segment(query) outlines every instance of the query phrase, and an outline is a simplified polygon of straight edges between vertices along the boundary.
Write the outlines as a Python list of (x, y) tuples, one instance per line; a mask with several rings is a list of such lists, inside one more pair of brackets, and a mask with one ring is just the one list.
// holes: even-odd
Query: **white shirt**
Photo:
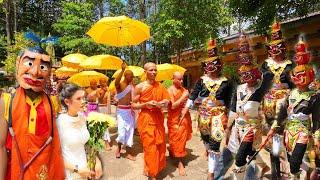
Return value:
[[(65, 113), (59, 115), (57, 121), (57, 125), (59, 133), (61, 144), (62, 154), (65, 161), (74, 165), (78, 165), (78, 169), (87, 168), (87, 161), (86, 154), (84, 146), (89, 139), (90, 136), (87, 127), (85, 118), (82, 113), (75, 117), (73, 117)], [(82, 179), (79, 174), (75, 173), (71, 170), (66, 169), (66, 180)]]

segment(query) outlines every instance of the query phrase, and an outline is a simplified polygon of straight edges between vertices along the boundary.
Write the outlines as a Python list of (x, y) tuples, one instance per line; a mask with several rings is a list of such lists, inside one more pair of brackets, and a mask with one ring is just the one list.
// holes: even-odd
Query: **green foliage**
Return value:
[(295, 17), (302, 17), (306, 15), (311, 12), (314, 12), (320, 10), (320, 0), (293, 0), (285, 1), (263, 0), (255, 0), (251, 1), (245, 0), (229, 0), (228, 3), (233, 15), (235, 15), (238, 19), (243, 21), (248, 20), (254, 22), (251, 27), (259, 33), (264, 33), (270, 30), (269, 25), (273, 24), (274, 18), (280, 21)]
[(239, 79), (238, 73), (237, 72), (237, 68), (239, 68), (235, 65), (231, 65), (227, 64), (223, 66), (223, 70), (222, 71), (223, 75), (229, 79), (234, 79), (236, 81), (240, 80)]
[(7, 51), (6, 50), (6, 40), (4, 35), (0, 36), (0, 67), (4, 66), (4, 61), (6, 58)]
[(59, 0), (36, 0), (38, 1), (30, 0), (16, 0), (17, 4), (17, 17), (18, 31), (23, 31), (32, 30), (32, 31), (40, 33), (41, 36), (47, 36), (51, 31), (52, 33), (51, 25), (56, 22), (57, 18), (60, 15), (62, 6)]
[(15, 44), (8, 46), (7, 47), (8, 56), (7, 57), (4, 63), (5, 64), (5, 68), (7, 72), (11, 72), (11, 73), (15, 72), (16, 62), (16, 60), (20, 51), (32, 45), (34, 45), (33, 43), (24, 38), (24, 33), (22, 32), (18, 32), (20, 33), (16, 33), (15, 40)]
[(183, 48), (187, 48), (191, 46), (197, 48), (204, 44), (209, 37), (217, 37), (218, 35), (219, 27), (225, 26), (231, 24), (232, 20), (228, 14), (228, 10), (224, 5), (224, 0), (208, 1), (204, 1), (186, 0), (182, 1), (170, 0), (162, 0), (160, 3), (160, 8), (158, 13), (153, 16), (150, 20), (152, 25), (154, 41), (157, 44), (166, 45), (172, 48), (178, 52)]
[(53, 29), (59, 33), (60, 37), (59, 41), (62, 48), (65, 54), (80, 52), (90, 56), (100, 52), (108, 51), (105, 46), (95, 44), (92, 39), (85, 34), (88, 30), (93, 24), (94, 18), (93, 7), (94, 7), (92, 3), (82, 3), (70, 2), (62, 3), (63, 8), (61, 17), (57, 21), (57, 22), (53, 24)]

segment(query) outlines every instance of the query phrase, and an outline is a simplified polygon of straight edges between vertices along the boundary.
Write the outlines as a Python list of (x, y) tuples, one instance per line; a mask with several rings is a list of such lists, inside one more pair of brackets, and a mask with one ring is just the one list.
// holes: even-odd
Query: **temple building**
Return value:
[[(298, 42), (300, 34), (304, 37), (305, 41), (308, 45), (308, 49), (311, 53), (312, 61), (320, 62), (320, 12), (315, 12), (301, 18), (295, 18), (285, 21), (281, 22), (281, 28), (283, 35), (287, 48), (287, 58), (292, 59), (294, 54), (294, 45)], [(189, 89), (193, 87), (194, 83), (199, 79), (203, 72), (201, 68), (201, 62), (207, 55), (204, 48), (202, 49), (194, 49), (190, 48), (183, 51), (180, 56), (179, 62), (177, 62), (177, 55), (171, 56), (171, 63), (177, 64), (187, 69), (184, 79), (185, 81), (185, 86)], [(240, 34), (238, 33), (226, 37), (222, 37), (222, 45), (219, 46), (219, 52), (223, 60), (224, 64), (233, 66), (237, 66), (237, 59), (239, 38)], [(250, 32), (245, 32), (249, 40), (250, 46), (251, 46), (256, 59), (258, 63), (262, 63), (267, 57), (267, 52), (265, 46), (268, 42), (268, 37), (261, 35), (256, 34), (252, 31), (248, 31)]]

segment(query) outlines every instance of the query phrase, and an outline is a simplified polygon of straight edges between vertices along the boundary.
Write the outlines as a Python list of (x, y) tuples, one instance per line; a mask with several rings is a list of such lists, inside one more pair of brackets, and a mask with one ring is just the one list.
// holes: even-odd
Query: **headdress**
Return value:
[(202, 63), (202, 65), (205, 71), (208, 72), (215, 72), (220, 73), (220, 72), (222, 69), (222, 62), (219, 56), (218, 55), (218, 50), (216, 45), (216, 41), (215, 39), (211, 39), (208, 41), (208, 45), (207, 49), (208, 53), (208, 58), (205, 59)]
[(261, 73), (254, 61), (252, 53), (250, 49), (250, 46), (246, 35), (242, 32), (239, 38), (239, 44), (238, 46), (240, 51), (238, 57), (240, 65), (240, 67), (238, 70), (241, 80), (244, 83), (254, 83), (261, 79)]
[(310, 58), (310, 54), (307, 51), (307, 47), (305, 43), (302, 38), (301, 38), (299, 42), (296, 44), (295, 49), (296, 53), (295, 57), (295, 61), (297, 65), (292, 71), (291, 78), (295, 85), (299, 88), (304, 88), (308, 86), (313, 80), (314, 82), (315, 74), (312, 66), (309, 65)]
[(282, 37), (281, 26), (279, 22), (275, 22), (272, 26), (271, 36), (271, 40), (269, 44), (267, 45), (267, 49), (269, 57), (279, 56), (283, 56), (284, 57), (286, 53), (286, 47), (284, 41)]

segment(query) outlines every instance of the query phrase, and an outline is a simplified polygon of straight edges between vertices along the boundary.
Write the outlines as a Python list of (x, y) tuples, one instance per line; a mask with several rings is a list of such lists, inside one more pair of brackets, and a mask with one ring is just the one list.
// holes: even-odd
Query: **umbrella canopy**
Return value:
[(150, 38), (150, 27), (142, 22), (137, 20), (135, 20), (125, 16), (119, 16), (115, 17), (105, 17), (101, 19), (91, 27), (91, 28), (86, 34), (93, 38), (95, 42), (112, 46), (116, 46), (118, 47), (132, 45), (137, 45), (146, 40)]
[[(132, 71), (134, 76), (140, 76), (144, 73), (144, 69), (138, 66), (128, 66), (127, 65), (126, 70), (130, 70)], [(113, 75), (112, 78), (115, 78), (120, 74), (121, 70), (122, 69), (118, 69)]]
[(73, 53), (75, 54), (70, 54), (63, 57), (62, 59), (62, 63), (63, 65), (68, 67), (79, 68), (79, 64), (83, 61), (88, 58), (87, 56), (80, 53)]
[(61, 77), (68, 77), (73, 75), (77, 73), (78, 71), (79, 70), (70, 67), (66, 67), (64, 66), (62, 67), (61, 67), (56, 70), (55, 71), (56, 76)]
[(86, 87), (90, 86), (90, 81), (93, 79), (95, 79), (98, 83), (100, 79), (105, 78), (108, 80), (108, 77), (105, 75), (101, 73), (99, 73), (95, 71), (82, 71), (82, 72), (75, 74), (68, 79), (67, 82), (73, 83), (78, 85), (82, 87)]
[[(157, 65), (157, 72), (156, 81), (158, 81), (171, 80), (173, 76), (174, 73), (178, 71), (179, 72), (183, 74), (186, 70), (186, 69), (180, 66), (174, 64), (164, 63), (166, 64), (161, 64)], [(146, 78), (145, 74), (144, 73), (141, 77), (142, 80), (145, 80)]]
[(120, 68), (123, 61), (118, 57), (110, 55), (96, 55), (88, 58), (80, 64), (80, 67), (87, 69), (95, 69), (112, 70), (116, 70)]

